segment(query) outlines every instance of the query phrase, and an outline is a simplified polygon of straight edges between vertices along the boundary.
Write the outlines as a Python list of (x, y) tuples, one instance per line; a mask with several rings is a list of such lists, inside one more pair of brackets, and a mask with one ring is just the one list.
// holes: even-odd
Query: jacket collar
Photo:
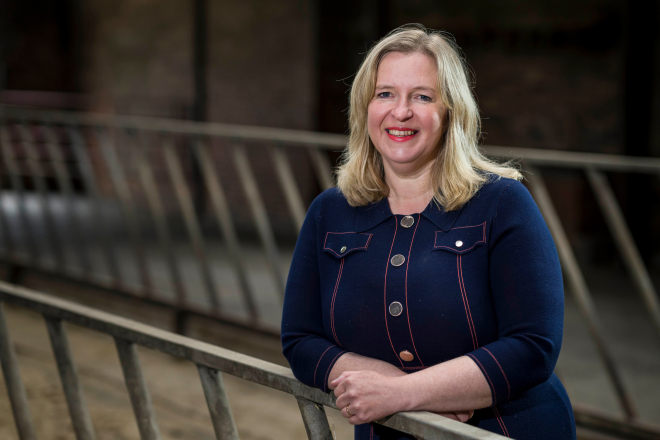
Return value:
[[(393, 216), (387, 198), (384, 198), (380, 201), (367, 206), (357, 207), (355, 227), (355, 232), (364, 232), (374, 227)], [(427, 219), (433, 223), (442, 230), (446, 232), (452, 228), (461, 210), (459, 209), (448, 212), (436, 204), (433, 199), (421, 214)]]

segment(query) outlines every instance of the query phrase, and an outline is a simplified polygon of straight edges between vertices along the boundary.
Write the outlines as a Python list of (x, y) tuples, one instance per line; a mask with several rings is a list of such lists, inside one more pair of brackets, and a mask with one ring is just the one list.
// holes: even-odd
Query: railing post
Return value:
[(27, 398), (23, 382), (21, 377), (15, 352), (9, 336), (8, 329), (2, 303), (0, 301), (0, 361), (16, 425), (20, 440), (36, 440), (36, 436)]
[(298, 231), (302, 228), (306, 212), (302, 198), (297, 186), (292, 170), (284, 149), (279, 145), (270, 147), (271, 156), (285, 196), (286, 201), (295, 223)]
[(175, 152), (171, 139), (166, 139), (163, 146), (165, 159), (166, 163), (184, 219), (186, 226), (202, 276), (207, 292), (210, 304), (214, 312), (219, 312), (221, 308), (221, 302), (217, 287), (209, 266), (209, 262), (206, 254), (203, 234), (187, 184), (178, 159)]
[(239, 440), (233, 416), (225, 390), (221, 373), (217, 370), (201, 365), (197, 365), (200, 378), (212, 421), (217, 440)]
[(134, 251), (138, 266), (143, 289), (147, 297), (153, 294), (151, 277), (148, 269), (144, 247), (141, 237), (139, 221), (136, 213), (128, 183), (123, 169), (118, 159), (112, 139), (109, 138), (107, 133), (99, 130), (97, 135), (102, 153), (109, 171), (114, 188), (121, 204), (123, 213), (127, 226), (129, 237)]
[(70, 349), (68, 339), (61, 320), (44, 316), (65, 395), (77, 440), (93, 440), (96, 438), (93, 426), (88, 412), (80, 382)]
[(243, 300), (252, 320), (257, 322), (258, 318), (258, 314), (252, 291), (249, 285), (237, 234), (234, 226), (226, 197), (219, 178), (214, 168), (212, 159), (209, 153), (207, 146), (199, 139), (193, 146), (196, 160), (197, 160), (201, 169), (212, 204), (229, 253), (229, 256), (239, 283), (239, 287)]
[(267, 213), (259, 192), (258, 186), (251, 169), (246, 151), (243, 146), (236, 144), (233, 147), (234, 157), (237, 169), (251, 209), (254, 217), (258, 232), (265, 249), (275, 281), (275, 287), (281, 298), (284, 298), (284, 290), (285, 282), (280, 258), (273, 232), (268, 218)]
[(174, 252), (166, 214), (161, 201), (159, 192), (149, 163), (145, 156), (142, 144), (133, 145), (132, 151), (136, 161), (137, 169), (147, 200), (149, 207), (153, 217), (159, 242), (161, 249), (165, 256), (172, 278), (178, 304), (181, 308), (186, 305), (187, 297), (178, 262)]
[(39, 157), (33, 142), (35, 142), (29, 127), (22, 124), (17, 126), (21, 139), (21, 144), (25, 154), (27, 166), (33, 183), (37, 191), (40, 204), (40, 210), (42, 215), (45, 228), (46, 239), (49, 243), (54, 259), (55, 267), (61, 270), (65, 270), (66, 264), (62, 248), (48, 201), (48, 190), (45, 178), (45, 174), (41, 166)]
[(304, 423), (307, 434), (309, 440), (333, 440), (333, 436), (329, 426), (328, 420), (323, 405), (315, 403), (304, 398), (296, 396), (299, 407)]
[(25, 200), (25, 190), (21, 176), (21, 172), (16, 160), (11, 141), (9, 130), (6, 126), (0, 126), (0, 147), (3, 157), (11, 185), (16, 192), (19, 219), (21, 224), (21, 234), (26, 242), (29, 256), (28, 261), (31, 261), (36, 266), (40, 266), (39, 251), (37, 247), (36, 239), (33, 235)]
[[(57, 179), (59, 188), (64, 198), (64, 202), (66, 207), (64, 214), (71, 227), (67, 228), (72, 237), (72, 241), (76, 250), (76, 256), (83, 273), (86, 278), (91, 278), (91, 269), (89, 255), (85, 246), (85, 241), (82, 236), (81, 222), (79, 222), (76, 213), (72, 184), (72, 180), (59, 145), (58, 139), (52, 127), (40, 126), (41, 130)], [(110, 269), (112, 278), (119, 279), (118, 274), (114, 273), (111, 266)]]
[(586, 171), (589, 182), (595, 194), (608, 226), (622, 257), (623, 262), (627, 268), (641, 294), (647, 309), (650, 313), (659, 336), (660, 336), (660, 304), (652, 281), (642, 259), (611, 188), (604, 174), (590, 166)]
[[(72, 150), (80, 168), (84, 185), (90, 201), (92, 217), (97, 226), (99, 241), (107, 264), (110, 270), (111, 276), (119, 273), (116, 259), (105, 229), (108, 225), (102, 213), (102, 204), (100, 198), (93, 166), (85, 144), (84, 138), (78, 127), (71, 126), (67, 128), (67, 132), (70, 138)], [(117, 285), (120, 281), (116, 279), (112, 279), (112, 284)]]
[(140, 434), (142, 440), (160, 440), (161, 437), (151, 400), (141, 368), (135, 344), (131, 342), (115, 337), (115, 342), (119, 356), (126, 385), (128, 391)]
[(308, 150), (312, 163), (322, 188), (326, 190), (335, 186), (332, 174), (332, 165), (327, 156), (326, 152), (314, 147), (308, 148)]
[(541, 171), (534, 167), (526, 166), (525, 168), (533, 175), (529, 177), (531, 191), (547, 224), (556, 244), (563, 270), (567, 277), (573, 294), (577, 302), (579, 310), (586, 321), (592, 338), (613, 384), (620, 403), (628, 420), (633, 420), (637, 418), (637, 411), (630, 395), (625, 388), (620, 373), (606, 344), (602, 337), (602, 332), (594, 303), (560, 220), (542, 178)]

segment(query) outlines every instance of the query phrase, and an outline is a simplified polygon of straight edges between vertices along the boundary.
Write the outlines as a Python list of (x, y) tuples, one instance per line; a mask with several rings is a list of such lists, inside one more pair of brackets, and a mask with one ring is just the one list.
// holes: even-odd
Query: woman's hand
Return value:
[[(370, 422), (395, 413), (407, 410), (409, 404), (408, 395), (401, 385), (401, 381), (396, 377), (391, 377), (371, 371), (346, 371), (333, 381), (334, 392), (337, 397), (336, 405), (341, 411), (341, 415), (349, 419), (349, 423), (356, 425)], [(456, 411), (454, 412), (437, 412), (436, 414), (461, 422), (465, 422), (471, 418), (475, 411)]]
[(337, 397), (336, 406), (340, 408), (343, 416), (349, 418), (349, 423), (356, 425), (367, 423), (398, 412), (405, 410), (405, 395), (399, 384), (398, 378), (390, 377), (371, 371), (345, 371), (331, 383), (335, 388), (334, 392)]

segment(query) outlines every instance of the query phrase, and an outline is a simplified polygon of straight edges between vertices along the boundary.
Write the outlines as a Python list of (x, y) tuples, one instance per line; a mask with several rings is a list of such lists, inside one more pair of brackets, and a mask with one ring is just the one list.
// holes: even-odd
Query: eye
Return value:
[(391, 92), (380, 92), (382, 93), (378, 93), (377, 96), (378, 98), (385, 99), (390, 98), (392, 96)]
[(431, 102), (434, 100), (430, 97), (425, 95), (418, 95), (418, 98), (423, 101), (427, 102)]

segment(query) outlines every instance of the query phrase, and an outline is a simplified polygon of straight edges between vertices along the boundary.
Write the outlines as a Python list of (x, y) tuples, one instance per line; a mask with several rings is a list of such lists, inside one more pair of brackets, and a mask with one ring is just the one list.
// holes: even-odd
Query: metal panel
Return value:
[(240, 294), (243, 300), (252, 320), (256, 322), (258, 315), (253, 294), (248, 282), (238, 239), (234, 225), (231, 216), (227, 200), (219, 179), (213, 166), (213, 162), (207, 148), (206, 144), (199, 139), (194, 145), (195, 156), (200, 166), (213, 207), (229, 253), (230, 260), (239, 283)]
[(77, 440), (93, 440), (96, 438), (94, 430), (84, 397), (82, 387), (79, 380), (77, 370), (73, 360), (67, 337), (61, 319), (50, 318), (46, 317), (45, 319), (63, 388), (67, 402)]
[(654, 324), (660, 336), (660, 304), (652, 281), (636, 246), (627, 224), (605, 175), (592, 168), (587, 168), (587, 176), (590, 184), (596, 195), (600, 207), (603, 212), (606, 222), (612, 234), (623, 261), (641, 294), (647, 309), (651, 315)]
[(217, 440), (238, 440), (238, 435), (231, 409), (225, 390), (221, 373), (214, 369), (201, 365), (197, 365), (200, 378), (212, 421)]
[(190, 239), (192, 243), (196, 258), (200, 268), (207, 292), (210, 304), (214, 312), (218, 312), (221, 307), (221, 303), (216, 284), (212, 276), (206, 254), (203, 235), (192, 201), (192, 199), (172, 143), (172, 140), (168, 138), (163, 142), (163, 152), (169, 172), (184, 218)]
[(119, 356), (126, 385), (128, 391), (140, 434), (142, 440), (159, 440), (161, 437), (151, 400), (141, 368), (135, 344), (134, 343), (115, 336), (115, 342)]
[(177, 300), (182, 307), (186, 304), (187, 297), (179, 266), (177, 261), (170, 236), (168, 223), (166, 214), (162, 204), (158, 188), (154, 179), (151, 167), (145, 157), (144, 146), (140, 144), (131, 149), (134, 156), (138, 172), (156, 227), (160, 247), (166, 259), (174, 285)]
[(334, 440), (323, 405), (317, 404), (311, 401), (301, 397), (296, 397), (306, 430), (306, 432), (309, 440)]
[(37, 440), (24, 386), (20, 373), (17, 359), (9, 335), (5, 316), (2, 303), (0, 301), (0, 362), (15, 421), (20, 440)]
[(278, 249), (265, 207), (261, 198), (256, 181), (251, 169), (245, 148), (239, 145), (234, 145), (233, 149), (236, 166), (251, 209), (252, 211), (259, 235), (264, 246), (275, 282), (275, 286), (282, 299), (284, 296), (284, 292), (285, 282)]
[(620, 404), (628, 420), (636, 419), (638, 414), (633, 401), (625, 387), (620, 373), (602, 336), (602, 330), (592, 298), (560, 220), (543, 181), (541, 173), (537, 168), (526, 166), (525, 168), (532, 174), (529, 178), (532, 193), (547, 223), (556, 244), (561, 262), (573, 294), (595, 344), (600, 357), (613, 384)]

